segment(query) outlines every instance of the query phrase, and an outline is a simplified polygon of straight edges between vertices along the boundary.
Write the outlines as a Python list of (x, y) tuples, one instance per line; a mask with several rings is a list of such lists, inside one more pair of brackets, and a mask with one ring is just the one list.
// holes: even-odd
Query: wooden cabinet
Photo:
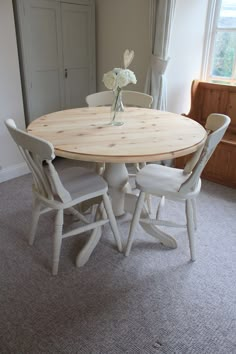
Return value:
[[(219, 144), (206, 166), (202, 174), (202, 177), (212, 181), (218, 183), (231, 187), (236, 188), (236, 87), (227, 85), (217, 84), (194, 80), (192, 84), (191, 93), (191, 106), (190, 111), (186, 116), (194, 119), (204, 126), (208, 115), (212, 113), (220, 113), (228, 115), (231, 118), (231, 122), (222, 140)], [(176, 167), (183, 167), (189, 157), (176, 159), (175, 164)]]
[(64, 109), (86, 106), (85, 97), (96, 89), (95, 72), (95, 35), (94, 0), (16, 0), (14, 5), (15, 10), (22, 78), (25, 108), (27, 123), (44, 114)]

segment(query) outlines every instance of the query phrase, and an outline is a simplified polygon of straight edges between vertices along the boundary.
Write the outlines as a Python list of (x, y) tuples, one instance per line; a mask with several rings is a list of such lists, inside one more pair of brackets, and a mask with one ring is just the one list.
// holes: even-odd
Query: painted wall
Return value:
[[(138, 79), (138, 83), (134, 86), (130, 85), (129, 89), (140, 91), (144, 91), (145, 79), (151, 51), (150, 37), (149, 14), (151, 0), (96, 0), (97, 56), (97, 90), (100, 91), (106, 89), (101, 81), (104, 72), (122, 64), (122, 54), (125, 48), (134, 49), (135, 53), (135, 58), (130, 68), (134, 71)], [(168, 110), (178, 113), (188, 112), (190, 103), (190, 90), (192, 79), (200, 77), (200, 73), (202, 56), (206, 16), (208, 4), (208, 0), (177, 0), (170, 49), (170, 55), (171, 59), (167, 71), (168, 88), (167, 107)]]
[(132, 90), (143, 91), (145, 82), (146, 72), (148, 65), (150, 54), (149, 25), (149, 0), (96, 0), (96, 36), (97, 68), (97, 91), (103, 91), (107, 89), (102, 82), (102, 78), (104, 73), (114, 68), (123, 66), (123, 52), (127, 49), (133, 49), (135, 53), (134, 60), (129, 68), (135, 72), (137, 79), (137, 84), (127, 86)]
[(0, 46), (1, 50), (0, 59), (0, 135), (0, 182), (22, 174), (27, 170), (18, 149), (12, 140), (4, 124), (4, 120), (12, 117), (20, 128), (24, 128), (24, 116), (22, 96), (19, 67), (16, 42), (15, 28), (12, 4), (10, 0), (0, 0)]
[(208, 1), (204, 0), (177, 0), (176, 5), (172, 36), (170, 47), (170, 56), (171, 60), (167, 69), (168, 90), (167, 107), (168, 110), (178, 113), (188, 113), (190, 106), (190, 92), (192, 80), (200, 78), (203, 50), (206, 18), (208, 5)]

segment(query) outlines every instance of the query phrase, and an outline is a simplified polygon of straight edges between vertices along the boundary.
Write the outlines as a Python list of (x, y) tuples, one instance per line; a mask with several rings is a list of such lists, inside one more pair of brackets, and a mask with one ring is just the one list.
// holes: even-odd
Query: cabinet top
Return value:
[[(90, 5), (94, 4), (95, 0), (46, 0), (50, 2), (67, 3), (73, 4), (86, 5)], [(19, 0), (17, 1), (15, 0), (16, 4), (21, 2), (25, 2), (27, 3), (30, 1), (28, 0)], [(41, 0), (35, 0), (34, 1), (36, 4), (37, 2), (38, 1), (40, 3)]]
[(94, 0), (52, 0), (50, 1), (55, 1), (63, 3), (79, 4), (89, 5), (94, 3)]

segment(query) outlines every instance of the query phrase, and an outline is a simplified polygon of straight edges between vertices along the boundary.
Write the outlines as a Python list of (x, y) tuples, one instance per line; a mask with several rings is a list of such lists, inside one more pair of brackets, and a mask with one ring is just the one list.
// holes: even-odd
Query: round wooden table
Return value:
[[(49, 141), (54, 145), (56, 156), (84, 161), (105, 162), (106, 166), (104, 176), (108, 183), (113, 209), (116, 216), (122, 215), (127, 210), (132, 213), (135, 201), (134, 196), (129, 193), (128, 174), (125, 163), (149, 162), (176, 158), (194, 152), (204, 143), (206, 136), (206, 131), (200, 124), (189, 118), (173, 113), (144, 108), (126, 107), (123, 116), (124, 124), (120, 126), (109, 126), (110, 116), (110, 107), (87, 107), (62, 111), (45, 115), (35, 120), (28, 126), (27, 130), (31, 134)], [(176, 248), (176, 241), (170, 236), (165, 234), (154, 226), (150, 226), (147, 231), (169, 247)]]
[(113, 202), (113, 209), (116, 216), (124, 214), (124, 201), (125, 191), (121, 189), (126, 185), (128, 179), (128, 174), (124, 163), (139, 162), (148, 162), (169, 159), (189, 154), (197, 150), (204, 141), (206, 135), (206, 131), (200, 124), (195, 121), (183, 116), (168, 112), (158, 111), (153, 109), (135, 108), (127, 108), (123, 114), (124, 125), (120, 126), (114, 126), (108, 125), (110, 117), (110, 111), (109, 107), (81, 108), (56, 112), (41, 117), (35, 120), (29, 125), (27, 130), (31, 134), (45, 139), (51, 142), (54, 146), (56, 155), (67, 158), (86, 161), (101, 162), (106, 162), (105, 177), (109, 185), (110, 192)]
[(89, 107), (60, 111), (45, 115), (33, 121), (28, 127), (28, 132), (33, 135), (41, 137), (51, 142), (54, 146), (56, 155), (67, 158), (86, 161), (116, 163), (147, 162), (169, 159), (189, 154), (197, 150), (204, 140), (206, 136), (205, 129), (197, 122), (189, 118), (173, 113), (149, 109), (132, 107), (126, 108), (123, 117), (125, 123), (121, 126), (112, 126), (108, 124), (110, 119), (110, 111), (109, 107)]

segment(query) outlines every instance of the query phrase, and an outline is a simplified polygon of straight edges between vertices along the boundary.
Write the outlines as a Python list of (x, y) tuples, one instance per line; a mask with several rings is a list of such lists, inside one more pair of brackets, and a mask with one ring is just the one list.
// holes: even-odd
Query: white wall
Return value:
[(0, 46), (1, 50), (0, 59), (0, 182), (17, 176), (27, 171), (26, 167), (20, 154), (16, 146), (9, 135), (4, 124), (4, 120), (7, 118), (13, 118), (20, 128), (24, 128), (24, 115), (20, 80), (19, 65), (17, 51), (15, 29), (12, 4), (11, 0), (0, 0)]
[(190, 95), (191, 83), (193, 79), (199, 79), (200, 75), (203, 49), (205, 26), (208, 4), (208, 0), (177, 0), (170, 48), (170, 55), (171, 59), (167, 71), (168, 92), (167, 105), (167, 110), (179, 113), (188, 113), (190, 106)]
[(96, 41), (97, 63), (97, 91), (102, 91), (107, 89), (102, 82), (102, 78), (104, 73), (114, 68), (123, 66), (123, 52), (127, 49), (133, 49), (135, 53), (134, 60), (129, 68), (135, 72), (137, 79), (137, 85), (129, 85), (129, 89), (140, 91), (144, 90), (145, 79), (150, 55), (149, 25), (149, 0), (96, 0)]

